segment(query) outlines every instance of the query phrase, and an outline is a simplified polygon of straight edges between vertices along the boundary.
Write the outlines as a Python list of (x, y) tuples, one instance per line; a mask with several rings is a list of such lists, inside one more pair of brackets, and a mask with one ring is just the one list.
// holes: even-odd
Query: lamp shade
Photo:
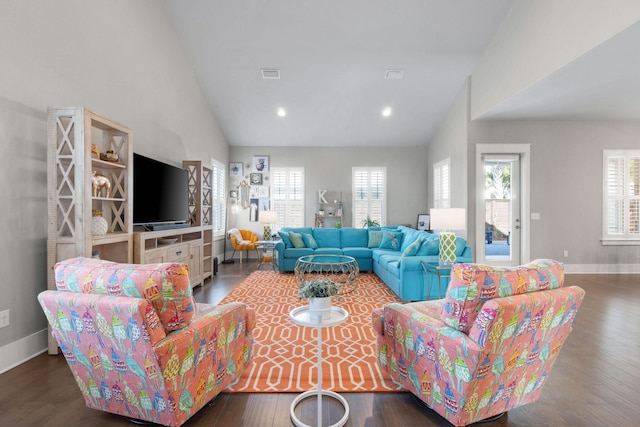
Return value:
[(278, 216), (277, 212), (273, 211), (265, 210), (267, 211), (261, 211), (259, 214), (259, 222), (265, 224), (276, 224), (278, 221)]
[(466, 217), (464, 208), (436, 208), (430, 209), (431, 229), (436, 230), (466, 230)]

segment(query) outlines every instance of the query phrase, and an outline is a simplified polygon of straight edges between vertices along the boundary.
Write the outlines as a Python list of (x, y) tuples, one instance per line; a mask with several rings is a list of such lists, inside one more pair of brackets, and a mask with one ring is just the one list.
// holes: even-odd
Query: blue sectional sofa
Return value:
[[(431, 293), (427, 296), (427, 280), (438, 281), (437, 277), (427, 278), (420, 262), (426, 262), (438, 265), (439, 236), (403, 226), (396, 227), (378, 227), (366, 229), (356, 228), (283, 228), (279, 233), (281, 239), (276, 245), (278, 267), (281, 272), (292, 272), (298, 258), (305, 255), (322, 254), (342, 254), (354, 257), (359, 265), (360, 271), (372, 271), (378, 275), (393, 292), (405, 301), (418, 301), (445, 297), (438, 294), (438, 286), (432, 286)], [(471, 248), (466, 245), (465, 239), (456, 237), (456, 262), (472, 262)]]

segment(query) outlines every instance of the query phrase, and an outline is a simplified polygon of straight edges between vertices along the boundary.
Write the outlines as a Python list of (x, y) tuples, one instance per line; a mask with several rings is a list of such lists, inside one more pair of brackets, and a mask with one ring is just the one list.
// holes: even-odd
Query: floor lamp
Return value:
[[(231, 190), (229, 200), (233, 200), (230, 210), (232, 215), (236, 215), (239, 211), (240, 207), (238, 203), (237, 191), (235, 191), (236, 197), (230, 196), (235, 193)], [(227, 240), (229, 237), (227, 232), (225, 229), (224, 244), (224, 259), (221, 264), (233, 264), (235, 261), (232, 259), (226, 259), (227, 251), (226, 253)], [(228, 223), (229, 215), (229, 208), (226, 211), (226, 217), (225, 226), (228, 230), (229, 221)]]
[(441, 230), (439, 237), (439, 263), (442, 265), (450, 265), (454, 263), (456, 259), (456, 234), (451, 230), (464, 230), (466, 217), (464, 208), (440, 208), (440, 209), (430, 209), (431, 230)]

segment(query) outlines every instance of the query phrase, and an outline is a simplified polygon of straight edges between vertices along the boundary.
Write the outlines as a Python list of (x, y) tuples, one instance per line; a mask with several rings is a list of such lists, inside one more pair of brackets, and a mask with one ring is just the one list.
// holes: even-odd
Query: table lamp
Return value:
[(271, 225), (278, 223), (278, 216), (277, 212), (273, 211), (266, 210), (259, 213), (259, 222), (265, 224), (264, 229), (263, 240), (271, 240)]
[(439, 237), (439, 264), (444, 265), (454, 264), (456, 258), (456, 234), (451, 230), (465, 230), (465, 208), (440, 208), (440, 209), (430, 209), (431, 228), (434, 230), (441, 230)]

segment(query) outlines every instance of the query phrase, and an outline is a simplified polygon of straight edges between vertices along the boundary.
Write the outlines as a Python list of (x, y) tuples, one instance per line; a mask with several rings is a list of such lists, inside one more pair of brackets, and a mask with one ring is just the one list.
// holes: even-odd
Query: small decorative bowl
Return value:
[(112, 151), (107, 151), (104, 153), (100, 153), (100, 160), (112, 162), (118, 162), (119, 158), (118, 154), (117, 154)]

